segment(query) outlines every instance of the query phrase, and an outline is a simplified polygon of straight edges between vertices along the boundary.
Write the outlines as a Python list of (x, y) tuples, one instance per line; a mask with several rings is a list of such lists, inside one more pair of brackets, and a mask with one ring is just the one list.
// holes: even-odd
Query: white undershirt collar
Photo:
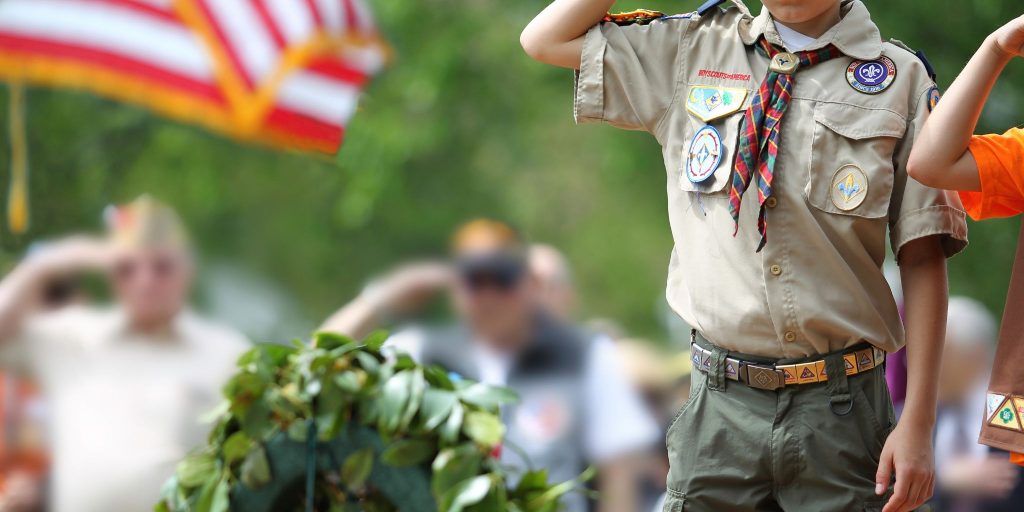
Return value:
[(799, 52), (806, 48), (816, 41), (816, 38), (811, 37), (798, 32), (780, 23), (775, 23), (776, 30), (788, 50), (792, 52)]

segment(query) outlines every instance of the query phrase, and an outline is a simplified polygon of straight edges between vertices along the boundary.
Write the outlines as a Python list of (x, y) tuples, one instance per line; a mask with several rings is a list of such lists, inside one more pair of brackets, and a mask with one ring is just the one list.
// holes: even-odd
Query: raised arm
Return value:
[(967, 148), (974, 133), (984, 105), (999, 75), (1011, 59), (1024, 53), (1024, 15), (1010, 22), (988, 37), (934, 109), (918, 137), (908, 163), (908, 173), (923, 184), (938, 188), (958, 190), (978, 191), (981, 187), (977, 163)]
[(531, 21), (521, 34), (520, 41), (527, 54), (534, 59), (548, 64), (577, 70), (580, 66), (584, 38), (588, 30), (600, 22), (614, 3), (614, 0), (555, 0)]
[(399, 268), (387, 276), (367, 286), (362, 293), (327, 319), (320, 328), (321, 331), (333, 332), (360, 339), (388, 322), (389, 317), (406, 313), (419, 307), (431, 297), (448, 286), (451, 279), (451, 270), (447, 265), (436, 263), (416, 263)]
[(85, 270), (106, 270), (112, 259), (113, 250), (106, 242), (84, 237), (76, 237), (53, 243), (17, 266), (0, 283), (0, 341), (7, 341), (19, 333), (26, 317), (42, 306), (44, 292), (56, 279)]

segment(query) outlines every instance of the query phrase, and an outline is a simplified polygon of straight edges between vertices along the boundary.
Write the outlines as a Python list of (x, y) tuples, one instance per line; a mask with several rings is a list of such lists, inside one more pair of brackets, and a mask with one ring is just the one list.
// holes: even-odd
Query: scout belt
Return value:
[[(727, 379), (743, 383), (752, 388), (773, 391), (791, 385), (810, 384), (828, 381), (825, 358), (799, 363), (774, 365), (748, 361), (726, 356), (724, 363), (724, 374)], [(871, 370), (883, 364), (885, 360), (885, 352), (872, 346), (865, 348), (851, 351), (843, 355), (847, 375), (853, 375)], [(692, 342), (691, 347), (691, 357), (694, 367), (705, 373), (709, 372), (713, 363), (712, 352)]]

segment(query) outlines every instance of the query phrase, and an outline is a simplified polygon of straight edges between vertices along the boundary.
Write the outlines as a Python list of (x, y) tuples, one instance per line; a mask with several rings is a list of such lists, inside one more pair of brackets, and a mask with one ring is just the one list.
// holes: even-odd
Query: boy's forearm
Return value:
[(913, 242), (902, 251), (900, 266), (905, 299), (905, 322), (907, 333), (907, 352), (908, 370), (907, 397), (901, 421), (905, 421), (929, 432), (934, 428), (936, 409), (938, 373), (944, 343), (948, 297), (946, 261), (937, 236)]
[(936, 106), (915, 142), (914, 150), (909, 166), (912, 176), (928, 185), (943, 188), (963, 190), (980, 190), (976, 163), (968, 151), (968, 146), (975, 130), (986, 101), (999, 76), (1011, 57), (999, 49), (993, 38), (988, 37)]
[(536, 17), (524, 30), (521, 36), (521, 43), (525, 51), (535, 59), (549, 64), (572, 68), (579, 68), (583, 38), (589, 29), (601, 21), (613, 4), (615, 0), (555, 0)]

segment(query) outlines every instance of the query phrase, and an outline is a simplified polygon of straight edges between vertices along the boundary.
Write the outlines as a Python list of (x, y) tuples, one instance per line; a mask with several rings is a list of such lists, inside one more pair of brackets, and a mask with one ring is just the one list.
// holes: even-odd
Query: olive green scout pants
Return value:
[[(667, 431), (667, 444), (671, 467), (668, 478), (668, 496), (663, 512), (699, 511), (730, 512), (757, 511), (815, 512), (880, 511), (888, 497), (874, 495), (874, 479), (884, 441), (895, 425), (895, 417), (882, 366), (847, 378), (841, 354), (826, 361), (829, 375), (841, 375), (824, 383), (787, 386), (776, 391), (761, 390), (724, 378), (724, 351), (702, 343), (702, 347), (715, 351), (712, 360), (723, 362), (706, 374), (694, 369), (690, 397)], [(731, 353), (730, 357), (770, 364), (777, 361)], [(786, 359), (785, 363), (805, 362)]]

